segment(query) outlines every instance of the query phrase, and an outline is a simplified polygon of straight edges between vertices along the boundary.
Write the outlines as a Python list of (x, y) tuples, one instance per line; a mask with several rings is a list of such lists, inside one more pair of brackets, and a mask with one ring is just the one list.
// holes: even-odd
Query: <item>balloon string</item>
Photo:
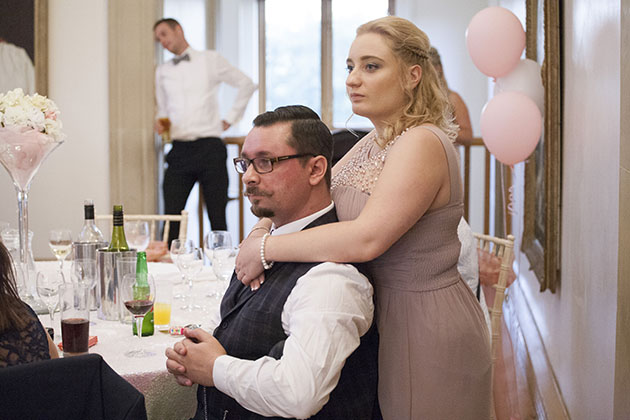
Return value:
[[(500, 166), (501, 190), (502, 208), (506, 209), (507, 213), (514, 217), (517, 213), (515, 208), (514, 197), (515, 186), (511, 184), (507, 191), (507, 204), (506, 199), (505, 176), (506, 176), (505, 169), (506, 165), (505, 164), (497, 162)], [(507, 217), (503, 217), (503, 226), (505, 237), (508, 233), (507, 224)], [(513, 170), (513, 166), (511, 164), (509, 168)]]

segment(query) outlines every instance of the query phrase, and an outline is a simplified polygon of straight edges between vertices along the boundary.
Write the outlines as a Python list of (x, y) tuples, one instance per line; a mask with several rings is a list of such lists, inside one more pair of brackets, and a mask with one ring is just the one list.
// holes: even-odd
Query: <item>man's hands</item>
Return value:
[(191, 386), (195, 383), (206, 386), (214, 386), (213, 375), (213, 369), (216, 358), (227, 353), (218, 341), (209, 333), (201, 329), (185, 329), (184, 334), (187, 338), (175, 344), (173, 348), (167, 348), (165, 352), (167, 359), (166, 366), (169, 373), (173, 374), (179, 384), (183, 386)]

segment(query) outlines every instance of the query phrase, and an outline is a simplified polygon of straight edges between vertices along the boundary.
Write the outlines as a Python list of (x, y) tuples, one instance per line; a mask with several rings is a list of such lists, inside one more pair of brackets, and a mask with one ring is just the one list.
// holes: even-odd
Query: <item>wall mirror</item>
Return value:
[[(23, 87), (24, 91), (36, 92), (42, 95), (47, 95), (48, 89), (48, 0), (3, 0), (0, 9), (0, 38), (4, 44), (3, 62), (0, 68), (2, 72), (1, 91), (5, 91), (17, 87)], [(27, 68), (29, 60), (31, 68)], [(34, 74), (28, 75), (32, 70)], [(26, 70), (15, 70), (24, 68)]]

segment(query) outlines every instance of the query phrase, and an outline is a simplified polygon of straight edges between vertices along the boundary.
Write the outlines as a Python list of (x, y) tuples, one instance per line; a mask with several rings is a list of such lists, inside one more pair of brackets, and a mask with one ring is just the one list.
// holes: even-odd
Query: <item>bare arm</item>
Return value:
[(460, 95), (453, 91), (450, 91), (449, 96), (449, 100), (454, 109), (454, 115), (455, 121), (459, 126), (459, 131), (456, 142), (461, 145), (471, 145), (473, 137), (471, 123), (468, 108)]
[[(383, 253), (406, 232), (410, 229), (427, 210), (442, 207), (448, 203), (450, 196), (450, 187), (445, 152), (439, 139), (430, 131), (419, 128), (409, 131), (399, 139), (390, 151), (386, 163), (373, 192), (362, 212), (355, 220), (334, 223), (287, 235), (278, 235), (267, 238), (265, 256), (268, 261), (291, 261), (314, 262), (318, 261), (359, 262), (371, 260)], [(239, 268), (239, 279), (254, 277), (261, 268), (259, 253), (260, 240), (243, 241), (240, 253), (246, 263)]]

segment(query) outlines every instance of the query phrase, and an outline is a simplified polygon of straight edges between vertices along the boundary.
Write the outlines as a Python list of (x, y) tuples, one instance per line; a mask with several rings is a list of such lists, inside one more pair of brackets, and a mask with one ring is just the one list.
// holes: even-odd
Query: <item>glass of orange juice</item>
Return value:
[(167, 278), (156, 278), (156, 293), (154, 305), (154, 324), (156, 329), (160, 331), (168, 331), (169, 329), (171, 317), (171, 307), (173, 295), (173, 285), (171, 280)]

